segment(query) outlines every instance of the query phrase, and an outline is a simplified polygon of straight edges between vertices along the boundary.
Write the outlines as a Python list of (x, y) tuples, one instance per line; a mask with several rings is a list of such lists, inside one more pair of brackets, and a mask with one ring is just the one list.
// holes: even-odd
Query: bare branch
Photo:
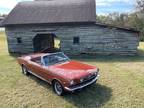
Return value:
[(144, 0), (137, 0), (137, 7), (139, 10), (144, 12)]

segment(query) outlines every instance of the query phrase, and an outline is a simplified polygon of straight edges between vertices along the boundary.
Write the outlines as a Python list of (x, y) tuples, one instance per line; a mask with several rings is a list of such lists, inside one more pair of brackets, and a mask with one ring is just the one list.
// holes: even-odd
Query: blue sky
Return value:
[[(96, 0), (96, 5), (97, 9), (96, 7), (97, 14), (106, 14), (115, 12), (124, 13), (122, 12), (127, 13), (132, 12), (134, 9), (135, 0)], [(33, 1), (31, 0), (0, 0), (0, 13), (4, 14), (8, 14), (14, 7), (18, 2), (23, 1)]]
[(96, 0), (97, 2), (96, 1), (97, 9), (96, 7), (97, 11), (97, 14), (106, 14), (115, 12), (124, 13), (129, 13), (134, 11), (135, 9), (135, 0)]

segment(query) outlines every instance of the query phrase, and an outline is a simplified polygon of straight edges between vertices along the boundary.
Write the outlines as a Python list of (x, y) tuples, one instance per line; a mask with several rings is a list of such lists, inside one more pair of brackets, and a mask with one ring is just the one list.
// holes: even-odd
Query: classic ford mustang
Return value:
[(23, 56), (18, 58), (18, 62), (22, 68), (22, 71), (24, 75), (32, 74), (41, 79), (47, 82), (52, 85), (54, 90), (57, 95), (62, 95), (65, 91), (69, 91), (72, 92), (76, 90), (81, 89), (96, 82), (99, 76), (98, 74), (99, 70), (98, 68), (86, 64), (71, 60), (63, 53), (61, 52), (57, 52), (59, 53), (40, 53)]

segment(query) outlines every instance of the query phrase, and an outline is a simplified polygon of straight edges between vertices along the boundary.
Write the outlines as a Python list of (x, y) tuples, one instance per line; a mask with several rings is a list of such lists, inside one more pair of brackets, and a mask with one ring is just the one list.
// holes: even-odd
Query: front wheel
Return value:
[(62, 96), (64, 94), (64, 90), (61, 84), (59, 83), (61, 82), (55, 81), (53, 83), (53, 87), (54, 91), (58, 96)]
[(22, 72), (24, 75), (28, 75), (28, 69), (24, 66), (22, 64), (21, 68), (22, 66)]

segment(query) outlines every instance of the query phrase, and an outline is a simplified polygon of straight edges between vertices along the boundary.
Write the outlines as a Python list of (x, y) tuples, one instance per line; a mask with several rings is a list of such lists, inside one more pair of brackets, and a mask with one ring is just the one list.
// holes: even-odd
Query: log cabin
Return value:
[(18, 3), (15, 7), (3, 21), (1, 24), (5, 29), (7, 37), (8, 47), (9, 53), (27, 54), (29, 53), (47, 51), (55, 51), (55, 47), (56, 41), (54, 40), (59, 40), (59, 50), (65, 53), (70, 55), (91, 54), (106, 54), (129, 55), (133, 55), (137, 54), (137, 49), (139, 45), (139, 32), (131, 28), (119, 27), (114, 26), (106, 24), (97, 23), (96, 18), (96, 5), (95, 0), (36, 0), (34, 1), (26, 1)]

